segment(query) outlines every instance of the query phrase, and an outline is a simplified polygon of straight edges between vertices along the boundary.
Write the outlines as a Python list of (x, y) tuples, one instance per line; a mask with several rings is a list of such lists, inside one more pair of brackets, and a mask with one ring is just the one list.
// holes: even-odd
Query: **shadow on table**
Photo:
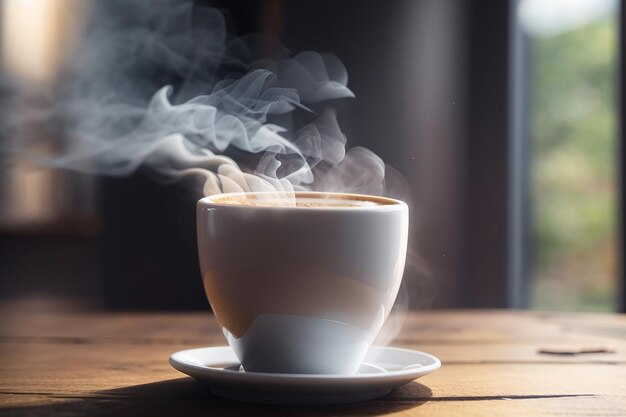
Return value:
[[(123, 417), (127, 416), (160, 415), (177, 415), (186, 417), (216, 415), (254, 415), (265, 414), (290, 416), (295, 415), (382, 415), (417, 407), (425, 403), (433, 395), (429, 388), (416, 382), (412, 382), (381, 399), (351, 404), (319, 406), (281, 406), (249, 404), (223, 400), (211, 394), (208, 387), (190, 378), (175, 379), (111, 390), (97, 392), (90, 396), (75, 398), (46, 397), (46, 404), (39, 405), (26, 403), (20, 406), (7, 408), (0, 407), (0, 415), (25, 416), (38, 415), (53, 416), (58, 415), (69, 416), (78, 415)], [(410, 392), (410, 398), (400, 394), (406, 390)]]

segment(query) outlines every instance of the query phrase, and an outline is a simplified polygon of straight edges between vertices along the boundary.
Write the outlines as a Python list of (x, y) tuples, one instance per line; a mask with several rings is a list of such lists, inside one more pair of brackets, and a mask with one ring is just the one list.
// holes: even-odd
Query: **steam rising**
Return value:
[[(274, 191), (287, 198), (296, 190), (350, 192), (403, 198), (410, 194), (400, 174), (367, 149), (358, 147), (346, 151), (347, 139), (340, 128), (335, 111), (328, 107), (318, 112), (330, 100), (353, 98), (345, 67), (335, 55), (306, 51), (292, 56), (285, 47), (262, 37), (250, 35), (234, 38), (227, 33), (224, 15), (215, 9), (194, 7), (190, 1), (163, 0), (139, 1), (108, 0), (95, 2), (87, 15), (80, 41), (45, 100), (6, 106), (1, 116), (5, 132), (35, 124), (42, 130), (63, 131), (63, 143), (52, 156), (32, 153), (32, 141), (19, 148), (6, 141), (0, 145), (0, 150), (18, 152), (41, 164), (88, 173), (125, 177), (143, 166), (159, 181), (176, 181), (184, 177), (206, 195), (223, 192)], [(378, 342), (386, 344), (397, 335), (403, 321), (408, 303), (404, 286)], [(13, 80), (2, 79), (3, 88), (28, 89)], [(296, 125), (295, 119), (308, 121), (303, 125)]]
[[(349, 88), (346, 69), (336, 56), (308, 51), (290, 57), (286, 49), (259, 36), (229, 37), (223, 14), (213, 9), (193, 7), (190, 2), (171, 1), (121, 2), (98, 2), (91, 11), (82, 39), (48, 104), (26, 114), (30, 122), (63, 123), (66, 140), (61, 153), (37, 162), (82, 172), (118, 176), (129, 175), (141, 166), (149, 169), (159, 180), (170, 181), (190, 176), (199, 179), (204, 195), (240, 191), (277, 191), (285, 196), (296, 190), (336, 191), (385, 195), (385, 166), (382, 160), (365, 148), (355, 148), (346, 153), (346, 138), (339, 127), (335, 112), (329, 108), (318, 114), (310, 110), (311, 105), (329, 100), (355, 97)], [(294, 130), (292, 115), (297, 111), (308, 116), (309, 123)], [(246, 164), (241, 165), (228, 155), (245, 155)], [(259, 55), (259, 51), (269, 52), (269, 57)]]

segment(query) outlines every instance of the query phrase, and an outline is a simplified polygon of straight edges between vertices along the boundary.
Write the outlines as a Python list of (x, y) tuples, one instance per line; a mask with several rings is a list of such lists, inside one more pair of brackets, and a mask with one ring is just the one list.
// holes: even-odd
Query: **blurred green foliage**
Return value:
[(617, 168), (616, 105), (617, 77), (617, 43), (618, 29), (616, 19), (606, 19), (553, 37), (533, 39), (531, 57), (531, 132), (532, 148), (531, 185), (533, 228), (532, 232), (533, 280), (531, 287), (531, 307), (550, 310), (609, 311), (616, 310), (617, 265), (616, 238)]

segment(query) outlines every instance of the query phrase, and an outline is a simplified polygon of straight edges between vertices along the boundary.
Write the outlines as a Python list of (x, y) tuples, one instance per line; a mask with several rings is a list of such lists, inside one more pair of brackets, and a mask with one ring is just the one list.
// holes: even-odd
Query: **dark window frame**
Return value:
[(623, 73), (626, 71), (626, 0), (620, 0), (618, 15), (619, 17), (619, 62), (618, 66), (619, 76), (619, 97), (617, 98), (618, 104), (618, 128), (619, 164), (619, 189), (620, 191), (618, 213), (619, 231), (619, 252), (620, 256), (619, 265), (620, 269), (619, 273), (621, 289), (620, 288), (621, 297), (619, 304), (620, 311), (626, 313), (626, 276), (624, 273), (624, 259), (626, 259), (626, 243), (624, 239), (626, 235), (626, 223), (624, 219), (624, 209), (626, 205), (626, 168), (624, 162), (626, 159), (626, 74)]
[(467, 4), (468, 31), (467, 64), (467, 129), (465, 159), (464, 223), (462, 270), (464, 276), (460, 278), (464, 288), (461, 306), (475, 308), (502, 308), (511, 306), (510, 294), (512, 286), (510, 280), (510, 203), (509, 198), (511, 141), (509, 140), (511, 123), (510, 117), (511, 99), (511, 63), (509, 57), (511, 49), (511, 13), (515, 6), (513, 1), (486, 1), (474, 0)]

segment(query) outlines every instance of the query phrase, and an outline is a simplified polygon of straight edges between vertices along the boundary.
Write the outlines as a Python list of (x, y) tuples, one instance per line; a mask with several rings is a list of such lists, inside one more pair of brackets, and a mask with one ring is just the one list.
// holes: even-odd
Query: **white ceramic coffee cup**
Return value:
[(355, 373), (393, 306), (402, 278), (406, 255), (408, 231), (408, 206), (402, 201), (386, 198), (345, 194), (296, 192), (296, 200), (304, 202), (329, 202), (330, 206), (293, 207), (236, 204), (241, 199), (257, 200), (272, 197), (263, 193), (222, 194), (201, 199), (197, 207), (199, 255), (204, 285), (209, 301), (228, 341), (246, 371), (318, 374), (350, 374)]

